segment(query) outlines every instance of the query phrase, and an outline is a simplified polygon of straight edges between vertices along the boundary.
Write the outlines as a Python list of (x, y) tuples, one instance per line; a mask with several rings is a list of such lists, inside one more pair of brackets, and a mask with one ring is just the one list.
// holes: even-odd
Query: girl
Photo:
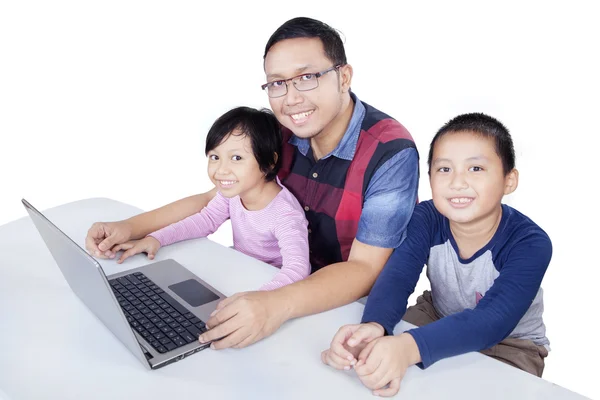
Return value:
[(279, 124), (271, 111), (240, 107), (231, 110), (216, 120), (207, 135), (205, 153), (208, 157), (208, 174), (217, 191), (216, 195), (202, 211), (171, 225), (150, 234), (146, 238), (117, 245), (114, 251), (126, 250), (121, 256), (118, 263), (135, 254), (145, 251), (152, 260), (159, 248), (183, 240), (204, 237), (216, 231), (227, 219), (231, 219), (234, 247), (237, 250), (281, 269), (272, 280), (262, 285), (261, 290), (275, 289), (307, 277), (310, 273), (307, 222), (302, 208), (296, 199), (276, 178), (279, 169), (282, 142)]

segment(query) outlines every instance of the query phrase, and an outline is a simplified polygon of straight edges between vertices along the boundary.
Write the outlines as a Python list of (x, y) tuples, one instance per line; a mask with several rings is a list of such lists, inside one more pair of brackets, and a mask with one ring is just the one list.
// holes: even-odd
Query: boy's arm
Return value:
[(130, 240), (139, 239), (156, 230), (187, 217), (202, 210), (216, 194), (217, 190), (214, 187), (211, 191), (182, 199), (151, 211), (140, 214), (125, 220), (112, 222), (97, 222), (92, 225), (88, 231), (86, 238), (86, 249), (95, 256), (101, 258), (107, 258), (115, 255), (111, 249), (118, 244), (122, 244)]
[(509, 257), (492, 286), (474, 309), (467, 309), (419, 328), (407, 331), (414, 337), (421, 355), (423, 366), (426, 367), (441, 359), (464, 353), (486, 349), (500, 342), (510, 334), (531, 305), (537, 294), (551, 258), (552, 248), (549, 238), (544, 234), (536, 232), (520, 240), (511, 251)]
[(230, 217), (229, 200), (217, 192), (217, 195), (209, 202), (207, 206), (200, 211), (182, 220), (149, 234), (160, 242), (161, 246), (165, 246), (180, 241), (196, 238), (205, 237), (213, 233)]
[(436, 229), (435, 217), (436, 213), (432, 202), (426, 202), (416, 206), (408, 227), (406, 240), (394, 251), (372, 289), (366, 304), (361, 323), (375, 322), (383, 327), (387, 335), (393, 335), (394, 328), (406, 312), (408, 298), (413, 293), (429, 254), (433, 234)]

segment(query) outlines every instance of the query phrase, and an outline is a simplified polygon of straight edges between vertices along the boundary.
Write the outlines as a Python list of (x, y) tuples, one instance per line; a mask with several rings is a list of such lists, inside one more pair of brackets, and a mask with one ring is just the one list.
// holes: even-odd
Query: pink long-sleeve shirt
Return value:
[(260, 290), (272, 290), (303, 279), (309, 275), (311, 270), (309, 259), (309, 253), (307, 223), (304, 212), (298, 201), (289, 190), (282, 186), (282, 190), (277, 195), (265, 208), (255, 211), (246, 210), (239, 197), (226, 198), (219, 192), (202, 211), (150, 234), (160, 242), (162, 247), (179, 241), (208, 236), (216, 231), (227, 219), (231, 219), (234, 248), (250, 256), (270, 264), (281, 269), (273, 279), (262, 286)]

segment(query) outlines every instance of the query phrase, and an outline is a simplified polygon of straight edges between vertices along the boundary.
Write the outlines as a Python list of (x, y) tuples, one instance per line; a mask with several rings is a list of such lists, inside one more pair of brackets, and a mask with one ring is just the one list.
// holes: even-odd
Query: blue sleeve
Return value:
[(419, 161), (416, 149), (410, 148), (401, 151), (385, 162), (375, 173), (370, 181), (365, 194), (365, 199), (360, 219), (356, 237), (360, 242), (370, 245), (385, 248), (397, 248), (405, 237), (405, 231), (417, 200), (419, 173)]
[(491, 347), (504, 339), (511, 333), (530, 306), (538, 292), (552, 255), (552, 245), (547, 235), (537, 229), (521, 237), (508, 254), (499, 275), (492, 286), (474, 309), (467, 309), (424, 326), (408, 331), (414, 338), (419, 348), (423, 366), (427, 367), (441, 359), (473, 351), (478, 351)]
[(427, 260), (431, 245), (434, 220), (433, 207), (432, 202), (425, 202), (416, 206), (408, 227), (406, 239), (399, 247), (395, 249), (375, 283), (368, 297), (361, 323), (376, 322), (382, 325), (388, 335), (393, 334), (394, 328), (406, 312), (408, 297), (413, 293), (423, 267)]

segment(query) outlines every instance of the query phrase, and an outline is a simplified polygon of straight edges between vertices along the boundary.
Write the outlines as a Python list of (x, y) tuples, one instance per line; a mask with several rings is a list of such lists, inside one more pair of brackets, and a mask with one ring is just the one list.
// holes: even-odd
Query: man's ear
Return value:
[(505, 178), (504, 195), (507, 195), (512, 193), (516, 190), (518, 186), (519, 174), (517, 169), (515, 168), (507, 174)]
[(353, 69), (351, 65), (347, 64), (343, 66), (342, 65), (339, 69), (341, 86), (341, 90), (344, 94), (350, 90), (353, 73)]

